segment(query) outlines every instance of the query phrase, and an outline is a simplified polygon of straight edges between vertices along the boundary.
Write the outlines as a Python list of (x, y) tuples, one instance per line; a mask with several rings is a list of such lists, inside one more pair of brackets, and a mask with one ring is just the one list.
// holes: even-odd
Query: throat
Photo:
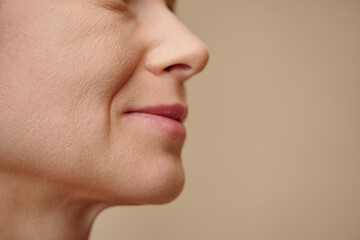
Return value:
[(7, 173), (0, 172), (0, 199), (1, 203), (0, 208), (0, 239), (25, 240), (31, 239), (46, 240), (50, 239), (57, 240), (84, 240), (88, 239), (92, 224), (98, 213), (107, 206), (96, 202), (74, 200), (68, 192), (57, 190), (57, 186), (31, 178)]

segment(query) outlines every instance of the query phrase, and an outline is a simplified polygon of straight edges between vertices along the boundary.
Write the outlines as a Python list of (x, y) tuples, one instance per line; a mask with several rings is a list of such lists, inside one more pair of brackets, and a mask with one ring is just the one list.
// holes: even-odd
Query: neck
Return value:
[(9, 239), (16, 240), (35, 239), (72, 240), (83, 240), (88, 239), (92, 224), (97, 214), (107, 206), (104, 204), (82, 200), (81, 198), (72, 196), (75, 191), (63, 190), (59, 190), (55, 187), (54, 183), (42, 182), (38, 180), (22, 176), (0, 172), (0, 234), (0, 239)]

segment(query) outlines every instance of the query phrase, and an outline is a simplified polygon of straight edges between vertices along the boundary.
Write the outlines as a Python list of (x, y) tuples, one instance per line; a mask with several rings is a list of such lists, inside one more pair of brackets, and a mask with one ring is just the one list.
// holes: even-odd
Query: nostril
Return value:
[(177, 71), (182, 71), (186, 72), (190, 70), (192, 68), (189, 65), (185, 64), (175, 64), (170, 66), (169, 66), (164, 69), (164, 71), (168, 72), (176, 70)]

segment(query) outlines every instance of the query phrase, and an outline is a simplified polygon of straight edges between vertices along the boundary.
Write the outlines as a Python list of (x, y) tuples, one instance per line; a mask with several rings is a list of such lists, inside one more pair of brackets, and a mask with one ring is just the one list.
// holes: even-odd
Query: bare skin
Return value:
[[(171, 12), (173, 1), (153, 0), (0, 0), (0, 203), (0, 238), (17, 240), (42, 239), (87, 239), (94, 219), (99, 212), (109, 206), (125, 204), (157, 204), (166, 203), (176, 198), (183, 188), (184, 176), (181, 158), (181, 151), (185, 138), (181, 131), (183, 118), (175, 116), (180, 112), (184, 117), (186, 108), (185, 81), (202, 70), (208, 61), (208, 50)], [(137, 110), (155, 106), (168, 106), (163, 112), (174, 115), (172, 119), (146, 114), (137, 114)]]

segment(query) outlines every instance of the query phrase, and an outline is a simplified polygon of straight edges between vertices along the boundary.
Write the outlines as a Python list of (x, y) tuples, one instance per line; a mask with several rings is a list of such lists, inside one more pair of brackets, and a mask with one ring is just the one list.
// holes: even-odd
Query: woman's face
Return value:
[(207, 48), (187, 28), (182, 25), (169, 9), (172, 2), (161, 0), (0, 0), (0, 168), (52, 182), (62, 187), (74, 186), (78, 193), (91, 195), (94, 199), (123, 203), (161, 203), (170, 201), (180, 193), (184, 180), (181, 158), (181, 150), (186, 137), (181, 123), (186, 113), (184, 82), (190, 77), (203, 69), (208, 59)]

